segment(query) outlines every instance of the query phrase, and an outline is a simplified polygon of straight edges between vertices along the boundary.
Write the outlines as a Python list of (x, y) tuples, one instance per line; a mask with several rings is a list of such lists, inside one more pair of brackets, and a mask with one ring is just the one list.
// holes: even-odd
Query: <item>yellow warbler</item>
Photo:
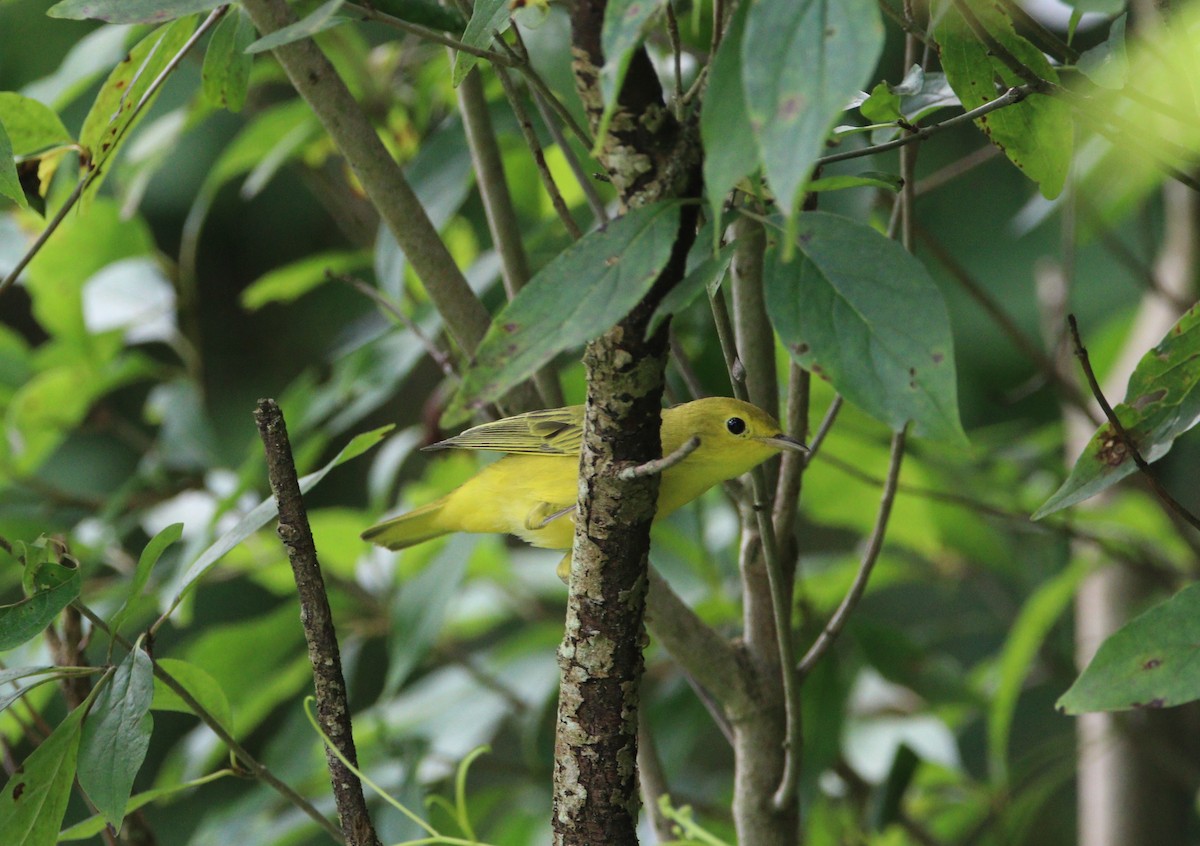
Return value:
[[(455, 490), (432, 503), (368, 528), (362, 538), (390, 549), (402, 549), (451, 532), (511, 533), (540, 548), (570, 549), (574, 537), (573, 512), (578, 493), (578, 474), (584, 410), (583, 405), (531, 412), (474, 427), (457, 436), (433, 445), (427, 449), (458, 448), (507, 452)], [(734, 398), (705, 398), (662, 410), (661, 437), (664, 456), (671, 454), (695, 435), (700, 446), (662, 473), (655, 520), (663, 518), (719, 482), (739, 476), (781, 450), (808, 451), (801, 442), (783, 433), (778, 422), (763, 410)]]

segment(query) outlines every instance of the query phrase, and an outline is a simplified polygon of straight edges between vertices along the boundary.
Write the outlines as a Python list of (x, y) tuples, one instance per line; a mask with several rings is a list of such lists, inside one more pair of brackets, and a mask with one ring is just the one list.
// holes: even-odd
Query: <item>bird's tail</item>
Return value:
[(384, 521), (372, 526), (362, 533), (362, 539), (392, 550), (403, 549), (440, 536), (450, 532), (440, 524), (439, 518), (446, 501), (444, 497), (427, 505), (404, 514)]

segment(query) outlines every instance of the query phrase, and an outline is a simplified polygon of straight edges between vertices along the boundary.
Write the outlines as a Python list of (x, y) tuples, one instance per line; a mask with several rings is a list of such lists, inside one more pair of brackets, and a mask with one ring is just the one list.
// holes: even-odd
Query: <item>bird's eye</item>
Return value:
[(726, 422), (726, 427), (729, 432), (734, 435), (740, 435), (746, 431), (746, 423), (741, 417), (731, 417)]

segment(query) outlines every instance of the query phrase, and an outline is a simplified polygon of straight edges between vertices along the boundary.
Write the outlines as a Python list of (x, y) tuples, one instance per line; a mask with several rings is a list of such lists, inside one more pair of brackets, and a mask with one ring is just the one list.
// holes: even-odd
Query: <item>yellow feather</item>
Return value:
[[(540, 548), (570, 549), (574, 534), (573, 507), (577, 499), (579, 450), (582, 438), (583, 406), (565, 408), (537, 411), (478, 426), (430, 447), (494, 450), (508, 455), (488, 466), (451, 493), (429, 505), (370, 527), (362, 538), (390, 549), (401, 549), (453, 531), (513, 534)], [(757, 407), (731, 398), (705, 398), (663, 410), (661, 433), (663, 454), (670, 454), (695, 435), (701, 442), (697, 449), (662, 474), (655, 520), (661, 519), (720, 482), (737, 477), (783, 449), (805, 451), (805, 446), (783, 434), (777, 421)]]

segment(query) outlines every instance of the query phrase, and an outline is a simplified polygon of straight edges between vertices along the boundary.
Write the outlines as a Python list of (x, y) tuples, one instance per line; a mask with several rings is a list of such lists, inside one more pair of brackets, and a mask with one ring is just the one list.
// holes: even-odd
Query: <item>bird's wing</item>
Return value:
[(431, 445), (426, 450), (453, 448), (497, 451), (507, 453), (546, 455), (578, 455), (582, 439), (583, 405), (534, 411), (473, 427), (456, 436)]

